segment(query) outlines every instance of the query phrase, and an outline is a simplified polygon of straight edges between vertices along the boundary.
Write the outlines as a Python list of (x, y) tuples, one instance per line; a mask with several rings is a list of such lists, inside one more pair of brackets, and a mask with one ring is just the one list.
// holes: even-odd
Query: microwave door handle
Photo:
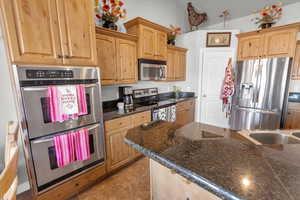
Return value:
[[(43, 143), (50, 142), (54, 140), (54, 137), (50, 137), (52, 138), (47, 138), (39, 140), (33, 141), (33, 144), (38, 144)], [(101, 125), (97, 124), (87, 129), (89, 131), (93, 130), (100, 126)]]

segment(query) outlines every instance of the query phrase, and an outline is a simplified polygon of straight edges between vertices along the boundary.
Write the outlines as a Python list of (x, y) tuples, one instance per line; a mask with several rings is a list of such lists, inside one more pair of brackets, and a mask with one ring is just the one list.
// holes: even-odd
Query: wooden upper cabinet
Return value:
[(292, 74), (291, 78), (294, 80), (300, 80), (300, 41), (297, 42), (295, 57), (294, 56), (294, 61), (292, 70)]
[(176, 51), (172, 49), (168, 48), (167, 59), (167, 81), (175, 81), (175, 57)]
[(138, 37), (138, 58), (149, 59), (156, 60), (167, 61), (167, 33), (170, 32), (170, 29), (139, 17), (127, 22), (124, 24), (129, 34), (137, 35)]
[(64, 63), (70, 65), (97, 65), (97, 59), (95, 33), (95, 28), (93, 12), (93, 2), (88, 0), (62, 0), (64, 1), (57, 1), (60, 2), (59, 8), (60, 12), (60, 19), (62, 32), (63, 44)]
[(295, 23), (287, 25), (275, 27), (251, 32), (238, 34), (237, 36), (239, 40), (238, 51), (238, 60), (244, 60), (265, 58), (284, 57), (294, 57), (295, 53), (296, 46), (297, 34), (299, 31), (300, 23)]
[(176, 56), (177, 60), (178, 64), (177, 62), (177, 67), (175, 71), (175, 79), (181, 81), (187, 80), (186, 79), (186, 53), (181, 51), (178, 51)]
[(5, 25), (7, 40), (8, 38), (9, 47), (12, 63), (17, 64), (63, 64), (59, 30), (58, 17), (56, 1), (50, 0), (32, 0), (28, 1), (20, 0), (1, 0), (1, 12), (2, 10)]
[(165, 81), (185, 81), (186, 79), (186, 55), (187, 49), (179, 47), (173, 46), (168, 46), (168, 52), (167, 57), (168, 55), (167, 66), (167, 80)]
[(122, 39), (117, 39), (117, 64), (119, 69), (118, 72), (118, 82), (121, 83), (134, 83), (138, 81), (137, 74), (137, 60), (136, 51), (137, 47), (136, 42), (131, 41)]
[(96, 30), (97, 49), (98, 59), (98, 66), (100, 70), (101, 81), (102, 85), (125, 84), (132, 83), (136, 83), (138, 80), (137, 68), (138, 70), (137, 61), (137, 38), (136, 36), (118, 32), (99, 27), (97, 27)]
[(160, 60), (167, 60), (167, 47), (166, 43), (167, 39), (167, 33), (158, 31), (156, 31), (156, 36), (155, 45), (156, 43), (155, 52), (155, 59)]
[(140, 43), (142, 43), (140, 48), (139, 51), (139, 57), (147, 59), (152, 59), (155, 57), (156, 49), (156, 32), (154, 29), (146, 27), (147, 26), (141, 26), (141, 34)]
[(106, 85), (115, 84), (117, 79), (117, 71), (116, 54), (116, 41), (114, 37), (106, 36), (107, 35), (102, 35), (98, 34), (97, 37), (96, 43), (97, 45), (98, 65), (100, 69), (101, 83), (102, 85)]
[(265, 42), (264, 51), (263, 57), (293, 57), (295, 53), (296, 40), (297, 36), (298, 29), (294, 28), (293, 29), (289, 29), (285, 30), (270, 32), (265, 34), (264, 38)]
[(52, 0), (26, 0), (2, 0), (1, 5), (9, 47), (12, 63), (17, 64), (61, 65), (96, 65), (96, 50), (95, 35), (93, 17), (93, 1), (71, 0), (58, 1)]
[(262, 38), (259, 34), (258, 36), (253, 36), (242, 38), (239, 41), (239, 50), (238, 52), (239, 60), (253, 59), (257, 59), (261, 55), (262, 47), (263, 43)]

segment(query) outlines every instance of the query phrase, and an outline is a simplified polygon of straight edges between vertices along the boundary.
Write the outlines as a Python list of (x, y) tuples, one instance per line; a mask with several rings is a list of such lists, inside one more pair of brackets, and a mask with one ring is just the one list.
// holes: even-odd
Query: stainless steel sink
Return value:
[(298, 140), (285, 134), (275, 133), (251, 133), (249, 136), (254, 139), (261, 143), (262, 144), (300, 144), (300, 140)]
[(300, 138), (300, 132), (295, 132), (291, 134), (294, 136)]

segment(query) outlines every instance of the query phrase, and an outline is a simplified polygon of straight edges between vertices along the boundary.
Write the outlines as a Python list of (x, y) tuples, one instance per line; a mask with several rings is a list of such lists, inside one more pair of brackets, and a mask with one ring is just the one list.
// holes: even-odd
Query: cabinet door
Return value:
[(97, 56), (96, 47), (95, 30), (94, 17), (93, 2), (89, 0), (64, 0), (59, 2), (60, 26), (61, 28), (63, 45), (64, 63), (69, 65), (73, 65), (90, 66), (97, 65)]
[(175, 53), (175, 79), (179, 81), (184, 81), (186, 78), (186, 56), (185, 52), (177, 51)]
[(300, 41), (298, 41), (297, 44), (296, 51), (295, 55), (294, 60), (292, 71), (292, 79), (295, 80), (299, 80), (300, 78)]
[(116, 169), (129, 162), (132, 158), (132, 151), (130, 148), (124, 141), (128, 129), (121, 129), (123, 130), (118, 130), (106, 133), (107, 137), (107, 144), (106, 142), (107, 148), (107, 163), (108, 171), (110, 171)]
[(263, 42), (262, 35), (259, 35), (255, 36), (251, 36), (239, 39), (238, 52), (238, 58), (239, 60), (256, 59), (260, 57), (262, 53), (263, 46)]
[(154, 59), (155, 59), (155, 49), (156, 43), (155, 45), (156, 32), (155, 30), (144, 26), (141, 26), (141, 36), (139, 39), (140, 46), (139, 49), (139, 58)]
[(102, 85), (110, 85), (116, 83), (117, 77), (116, 52), (116, 42), (115, 38), (103, 35), (97, 35), (97, 39), (96, 41), (97, 47), (98, 65), (100, 69), (100, 73), (101, 81)]
[(118, 83), (133, 83), (137, 82), (137, 62), (136, 49), (137, 47), (135, 42), (127, 40), (119, 39), (117, 39), (117, 56), (118, 76)]
[(156, 43), (155, 50), (155, 59), (158, 60), (166, 61), (167, 59), (167, 34), (163, 32), (157, 31), (156, 32), (156, 41), (155, 45)]
[(300, 110), (288, 110), (287, 119), (285, 123), (285, 128), (288, 129), (300, 129), (300, 122), (299, 124), (300, 118)]
[(3, 12), (4, 20), (7, 36), (9, 43), (10, 52), (12, 63), (19, 64), (34, 64), (49, 65), (62, 64), (60, 39), (59, 36), (59, 30), (56, 1), (50, 0), (32, 0), (28, 1), (20, 0), (1, 0), (1, 11)]
[(167, 81), (174, 81), (175, 79), (175, 51), (170, 49), (168, 49), (167, 60)]
[(296, 43), (296, 39), (298, 30), (296, 29), (286, 29), (288, 30), (275, 31), (268, 33), (266, 33), (264, 37), (265, 43), (264, 51), (263, 56), (266, 57), (293, 57), (295, 53)]

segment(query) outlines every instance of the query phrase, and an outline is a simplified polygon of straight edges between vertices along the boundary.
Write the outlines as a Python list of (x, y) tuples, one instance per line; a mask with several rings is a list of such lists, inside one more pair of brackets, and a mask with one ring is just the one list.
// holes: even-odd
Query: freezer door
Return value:
[(257, 109), (278, 112), (282, 111), (283, 104), (286, 94), (286, 90), (289, 70), (290, 64), (290, 58), (273, 58), (271, 59), (261, 59), (259, 66), (258, 81), (255, 90), (255, 108)]
[(236, 71), (235, 94), (233, 98), (233, 105), (236, 105), (240, 107), (253, 108), (254, 108), (255, 104), (254, 99), (255, 89), (257, 82), (258, 73), (259, 67), (259, 60), (249, 60), (245, 61), (239, 61), (237, 64)]
[(233, 130), (254, 130), (258, 129), (263, 130), (269, 130), (281, 128), (280, 127), (281, 114), (276, 112), (271, 112), (259, 110), (242, 108), (238, 107), (233, 107), (232, 113), (230, 119), (230, 128)]

